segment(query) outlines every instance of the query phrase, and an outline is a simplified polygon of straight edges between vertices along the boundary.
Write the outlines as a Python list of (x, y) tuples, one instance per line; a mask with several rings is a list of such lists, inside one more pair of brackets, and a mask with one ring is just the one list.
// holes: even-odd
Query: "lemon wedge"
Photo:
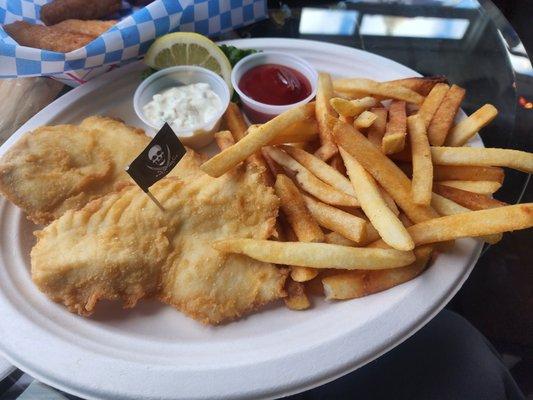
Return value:
[(232, 67), (227, 57), (216, 44), (204, 36), (196, 33), (186, 32), (177, 32), (164, 35), (154, 41), (148, 50), (145, 56), (145, 63), (155, 69), (161, 69), (173, 66), (184, 65), (191, 65), (200, 66), (210, 70), (220, 75), (226, 82), (231, 90), (232, 88), (230, 76)]

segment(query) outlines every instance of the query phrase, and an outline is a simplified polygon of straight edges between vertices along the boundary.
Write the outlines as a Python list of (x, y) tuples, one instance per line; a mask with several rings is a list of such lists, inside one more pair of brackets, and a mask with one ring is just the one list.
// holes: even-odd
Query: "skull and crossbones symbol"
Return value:
[(148, 157), (152, 163), (158, 166), (162, 166), (165, 164), (166, 158), (162, 148), (158, 145), (153, 145), (150, 149), (148, 153)]
[(152, 170), (162, 172), (167, 170), (169, 166), (172, 161), (170, 155), (170, 150), (168, 146), (166, 146), (166, 152), (160, 145), (154, 144), (149, 150), (147, 155), (149, 160), (149, 164), (147, 164), (147, 167)]

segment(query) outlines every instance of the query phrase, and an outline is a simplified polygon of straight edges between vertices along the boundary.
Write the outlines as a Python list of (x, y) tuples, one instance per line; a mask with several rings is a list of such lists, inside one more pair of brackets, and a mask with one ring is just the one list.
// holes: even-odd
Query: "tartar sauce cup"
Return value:
[(161, 127), (153, 124), (151, 120), (146, 117), (143, 110), (145, 105), (152, 101), (154, 95), (174, 87), (199, 83), (208, 83), (212, 91), (220, 98), (221, 104), (221, 108), (212, 117), (200, 124), (186, 129), (173, 129), (176, 134), (184, 145), (197, 149), (205, 146), (211, 142), (214, 137), (214, 133), (218, 130), (222, 116), (226, 110), (230, 100), (230, 92), (227, 84), (219, 75), (207, 69), (196, 66), (176, 66), (163, 69), (153, 74), (143, 81), (138, 87), (135, 92), (133, 100), (134, 109), (138, 117), (147, 125), (151, 127), (157, 132)]
[[(297, 56), (280, 52), (266, 51), (247, 56), (240, 60), (234, 67), (231, 74), (231, 82), (234, 89), (238, 94), (242, 103), (243, 109), (249, 120), (255, 123), (264, 122), (294, 107), (308, 103), (315, 97), (317, 88), (318, 73), (309, 62)], [(245, 94), (239, 86), (239, 83), (244, 74), (251, 69), (266, 64), (275, 64), (291, 68), (301, 73), (304, 77), (308, 79), (311, 89), (310, 94), (305, 98), (295, 103), (284, 105), (276, 105), (268, 104), (257, 101)]]

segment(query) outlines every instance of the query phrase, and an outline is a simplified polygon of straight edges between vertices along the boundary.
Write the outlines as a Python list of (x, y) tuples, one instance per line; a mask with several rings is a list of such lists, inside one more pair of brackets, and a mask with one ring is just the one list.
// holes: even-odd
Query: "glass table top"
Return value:
[[(489, 101), (500, 111), (495, 121), (483, 130), (482, 136), (486, 146), (512, 148), (533, 151), (533, 141), (530, 132), (533, 125), (533, 70), (525, 49), (511, 25), (490, 1), (458, 0), (428, 1), (424, 0), (384, 1), (355, 1), (334, 2), (300, 1), (283, 2), (269, 1), (269, 19), (228, 33), (217, 39), (261, 37), (299, 38), (329, 42), (360, 49), (386, 57), (405, 65), (427, 76), (444, 75), (452, 82), (466, 88), (467, 94), (462, 108), (468, 115)], [(5, 378), (0, 375), (0, 400), (20, 398), (75, 398), (53, 390), (16, 370)], [(477, 268), (497, 258), (505, 266), (524, 264), (529, 246), (523, 244), (517, 247), (515, 240), (524, 241), (527, 237), (511, 234), (511, 238), (485, 251)], [(525, 196), (532, 202), (530, 175), (508, 170), (503, 188), (494, 197), (512, 204), (518, 202)]]

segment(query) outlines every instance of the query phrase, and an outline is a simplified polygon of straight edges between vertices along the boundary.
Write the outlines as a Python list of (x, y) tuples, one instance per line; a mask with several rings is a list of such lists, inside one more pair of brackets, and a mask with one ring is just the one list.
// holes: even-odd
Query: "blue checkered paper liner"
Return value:
[[(20, 46), (0, 27), (0, 78), (9, 78), (27, 76), (51, 76), (70, 85), (75, 86), (118, 66), (138, 59), (143, 56), (155, 38), (164, 34), (175, 31), (190, 31), (212, 36), (264, 19), (267, 15), (266, 0), (157, 0), (144, 7), (133, 7), (124, 1), (120, 13), (109, 18), (120, 20), (116, 25), (84, 47), (68, 53), (61, 53)], [(19, 20), (41, 24), (39, 17), (41, 6), (53, 0), (0, 0), (0, 24), (7, 24)]]

